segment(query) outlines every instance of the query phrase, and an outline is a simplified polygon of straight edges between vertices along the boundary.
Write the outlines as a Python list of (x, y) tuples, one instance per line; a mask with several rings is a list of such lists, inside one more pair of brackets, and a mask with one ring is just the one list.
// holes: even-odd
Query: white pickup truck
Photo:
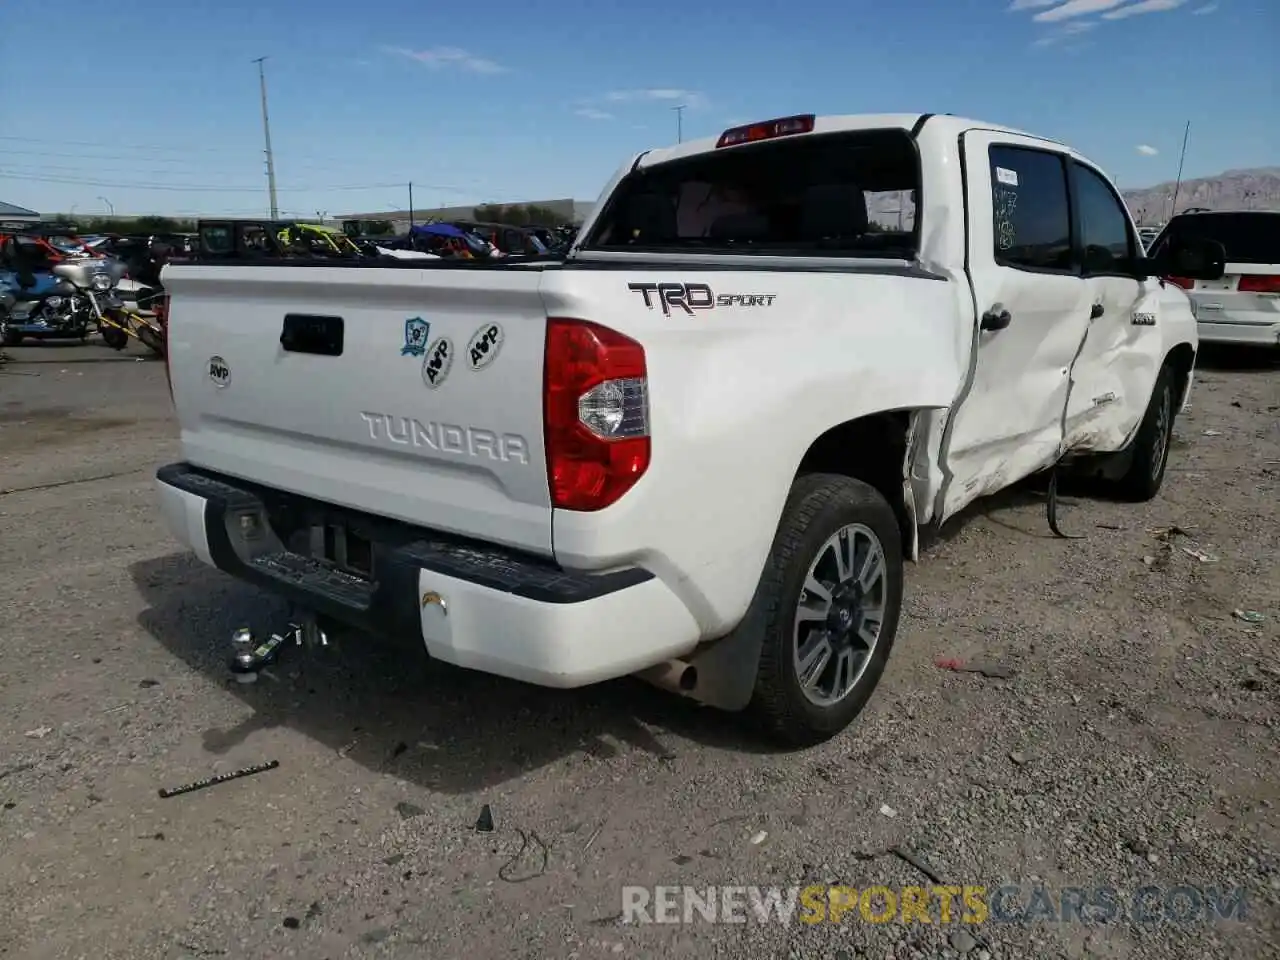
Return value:
[(1133, 222), (1109, 178), (1068, 146), (1013, 130), (945, 115), (790, 116), (636, 156), (617, 172), (566, 257), (493, 262), (227, 259), (168, 266), (170, 379), (185, 460), (158, 471), (159, 498), (173, 531), (204, 562), (283, 596), (319, 618), (410, 641), (442, 661), (552, 687), (575, 687), (633, 673), (723, 710), (745, 711), (786, 742), (815, 742), (847, 727), (878, 684), (899, 623), (905, 558), (916, 559), (922, 538), (977, 498), (1067, 461), (1110, 478), (1126, 498), (1153, 498), (1164, 476), (1173, 419), (1189, 389), (1197, 346), (1195, 319), (1184, 291), (1158, 277), (1220, 277), (1222, 248), (1194, 237), (1167, 245), (1159, 262), (1144, 258)]

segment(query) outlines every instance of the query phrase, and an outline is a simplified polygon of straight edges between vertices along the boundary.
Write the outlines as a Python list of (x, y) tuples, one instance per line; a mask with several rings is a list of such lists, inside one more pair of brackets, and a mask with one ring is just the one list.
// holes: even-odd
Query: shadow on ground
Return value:
[(1196, 361), (1196, 369), (1226, 372), (1266, 372), (1280, 370), (1280, 349), (1231, 346), (1205, 343), (1200, 346)]
[(355, 633), (341, 635), (330, 650), (287, 649), (282, 660), (251, 686), (234, 682), (225, 665), (231, 631), (246, 624), (264, 635), (286, 623), (288, 611), (278, 600), (201, 564), (191, 554), (176, 554), (132, 564), (129, 571), (147, 607), (138, 617), (139, 624), (174, 656), (241, 699), (254, 714), (232, 729), (209, 729), (203, 734), (206, 750), (222, 755), (256, 731), (279, 726), (289, 727), (363, 765), (445, 793), (465, 794), (511, 780), (578, 753), (605, 760), (629, 748), (645, 752), (660, 760), (674, 759), (673, 742), (683, 738), (739, 752), (770, 752), (737, 718), (702, 707), (629, 678), (578, 690), (551, 690), (431, 662), (420, 649), (402, 650)]

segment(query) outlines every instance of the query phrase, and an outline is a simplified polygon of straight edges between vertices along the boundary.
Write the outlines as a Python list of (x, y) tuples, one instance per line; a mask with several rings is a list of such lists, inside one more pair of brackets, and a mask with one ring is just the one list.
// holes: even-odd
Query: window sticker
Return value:
[(1019, 182), (1017, 172), (1008, 168), (996, 167), (995, 172), (998, 183), (1017, 188)]

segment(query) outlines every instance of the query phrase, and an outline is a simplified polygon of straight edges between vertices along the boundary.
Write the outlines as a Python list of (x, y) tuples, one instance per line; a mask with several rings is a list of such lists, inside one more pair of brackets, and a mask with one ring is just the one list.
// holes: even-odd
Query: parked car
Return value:
[[(876, 687), (899, 627), (906, 560), (918, 557), (919, 543), (974, 500), (1058, 465), (1099, 475), (1135, 502), (1156, 497), (1165, 475), (1173, 421), (1190, 387), (1198, 339), (1187, 296), (1161, 274), (1221, 277), (1221, 247), (1180, 234), (1151, 262), (1112, 180), (1071, 147), (1023, 132), (945, 115), (815, 116), (769, 120), (631, 158), (619, 169), (566, 260), (376, 262), (367, 270), (310, 269), (233, 259), (170, 266), (172, 387), (184, 458), (158, 471), (158, 499), (173, 533), (203, 561), (312, 610), (315, 628), (336, 622), (406, 641), (442, 661), (552, 687), (575, 687), (633, 673), (704, 703), (747, 713), (785, 742), (812, 743), (844, 729)], [(925, 203), (896, 230), (869, 222), (884, 197), (922, 196)], [(250, 643), (233, 662), (249, 672), (259, 663)]]
[(504, 253), (518, 255), (543, 255), (547, 253), (547, 248), (541, 241), (534, 230), (528, 228), (494, 223), (483, 223), (471, 221), (454, 221), (453, 225), (482, 239)]
[(1214, 279), (1172, 276), (1167, 279), (1188, 291), (1197, 316), (1200, 341), (1210, 343), (1280, 347), (1280, 212), (1243, 211), (1229, 212), (1207, 212), (1182, 213), (1171, 219), (1153, 246), (1152, 254), (1158, 256), (1163, 246), (1191, 239), (1216, 241), (1224, 246), (1226, 261), (1225, 275)]
[(1161, 231), (1161, 227), (1139, 227), (1138, 232), (1139, 238), (1143, 245), (1144, 250), (1150, 250), (1152, 245), (1159, 235)]

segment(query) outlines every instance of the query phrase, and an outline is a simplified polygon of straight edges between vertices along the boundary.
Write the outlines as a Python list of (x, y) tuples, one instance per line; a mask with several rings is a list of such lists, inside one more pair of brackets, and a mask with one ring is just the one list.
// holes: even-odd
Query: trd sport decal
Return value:
[(1132, 315), (1131, 324), (1137, 326), (1155, 326), (1157, 322), (1156, 314), (1148, 312), (1136, 312)]
[(670, 316), (674, 310), (682, 310), (688, 315), (718, 307), (768, 307), (773, 305), (777, 294), (715, 294), (709, 285), (700, 283), (628, 283), (628, 291), (641, 294), (646, 307), (650, 309), (660, 308), (665, 316)]

